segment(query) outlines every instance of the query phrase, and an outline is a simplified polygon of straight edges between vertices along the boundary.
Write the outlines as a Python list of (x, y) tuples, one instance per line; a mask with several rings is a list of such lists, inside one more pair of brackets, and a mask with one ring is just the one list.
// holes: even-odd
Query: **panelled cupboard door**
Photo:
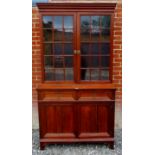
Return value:
[(74, 104), (70, 103), (45, 103), (39, 105), (39, 109), (40, 117), (39, 115), (40, 123), (40, 127), (41, 135), (40, 133), (41, 138), (52, 138), (56, 139), (61, 138), (59, 139), (66, 138), (74, 138), (75, 136), (75, 128), (74, 124), (75, 122), (74, 118), (75, 120), (74, 114), (75, 116), (75, 109)]
[(82, 103), (78, 105), (78, 110), (79, 128), (79, 133), (78, 137), (81, 138), (100, 138), (113, 137), (114, 135), (114, 128), (113, 130), (114, 124), (114, 103), (112, 102), (102, 102), (98, 103), (94, 101), (95, 102), (90, 102)]

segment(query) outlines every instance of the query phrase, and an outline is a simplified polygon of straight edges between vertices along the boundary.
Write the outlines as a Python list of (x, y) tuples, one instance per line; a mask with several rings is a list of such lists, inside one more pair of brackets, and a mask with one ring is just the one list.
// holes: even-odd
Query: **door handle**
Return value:
[(81, 53), (79, 49), (78, 51), (77, 49), (76, 54), (80, 54)]
[(80, 54), (80, 50), (74, 50), (74, 54)]

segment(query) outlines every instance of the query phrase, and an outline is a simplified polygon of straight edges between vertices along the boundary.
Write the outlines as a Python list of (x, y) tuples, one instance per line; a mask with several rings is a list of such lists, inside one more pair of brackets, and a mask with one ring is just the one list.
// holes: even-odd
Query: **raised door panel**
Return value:
[(40, 114), (40, 124), (41, 138), (57, 138), (55, 139), (61, 138), (74, 138), (75, 136), (75, 129), (74, 125), (75, 121), (74, 118), (75, 120), (74, 114), (75, 116), (75, 109), (73, 105), (74, 104), (42, 104), (39, 106)]
[(114, 104), (110, 102), (103, 102), (99, 103), (95, 102), (90, 102), (85, 103), (81, 103), (78, 108), (79, 127), (79, 133), (78, 137), (81, 138), (100, 138), (113, 137), (113, 135), (114, 129), (113, 131), (114, 123)]

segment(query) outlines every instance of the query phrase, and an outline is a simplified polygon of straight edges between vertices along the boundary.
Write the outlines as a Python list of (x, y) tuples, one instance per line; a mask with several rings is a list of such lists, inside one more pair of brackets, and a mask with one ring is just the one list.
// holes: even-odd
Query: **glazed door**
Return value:
[(76, 29), (76, 14), (74, 13), (68, 13), (64, 12), (66, 13), (54, 13), (42, 15), (42, 19), (43, 39), (43, 53), (44, 57), (43, 62), (43, 81), (48, 82), (52, 82), (57, 83), (55, 82), (61, 83), (61, 82), (65, 83), (70, 82), (75, 82), (76, 80), (77, 74), (76, 69), (77, 63), (76, 54), (73, 54), (77, 47), (76, 44), (76, 34), (77, 36)]
[(111, 48), (112, 44), (112, 24), (111, 15), (107, 14), (91, 13), (68, 13), (53, 13), (42, 16), (43, 41), (43, 56), (44, 54), (43, 63), (43, 81), (47, 82), (62, 83), (69, 83), (104, 82), (110, 82), (112, 73), (112, 52)]
[(111, 58), (110, 56), (112, 52), (111, 51), (111, 25), (112, 27), (111, 15), (109, 14), (94, 13), (90, 13), (86, 12), (88, 13), (78, 13), (77, 20), (78, 20), (77, 33), (78, 42), (77, 43), (77, 48), (79, 52), (77, 53), (78, 57), (78, 71), (79, 69), (78, 81), (83, 83), (90, 82), (107, 82), (111, 80), (111, 72), (112, 68), (111, 63)]

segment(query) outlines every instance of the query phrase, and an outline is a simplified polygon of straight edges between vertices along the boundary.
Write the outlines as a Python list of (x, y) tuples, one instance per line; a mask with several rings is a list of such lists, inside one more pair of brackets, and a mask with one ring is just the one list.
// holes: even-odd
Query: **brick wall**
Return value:
[(116, 85), (117, 89), (116, 94), (116, 102), (117, 104), (121, 104), (122, 102), (122, 3), (118, 3), (116, 7), (116, 9), (114, 17), (115, 17), (114, 20), (115, 24), (114, 25), (114, 36), (113, 49), (114, 47), (113, 54), (114, 58), (113, 59), (113, 81)]
[[(33, 116), (33, 127), (36, 128), (38, 127), (37, 118), (37, 95), (36, 88), (41, 81), (41, 59), (40, 53), (41, 55), (40, 48), (40, 44), (39, 39), (40, 35), (39, 30), (39, 12), (37, 8), (38, 7), (33, 7), (32, 10), (32, 93), (33, 111), (34, 109)], [(114, 45), (113, 57), (114, 55), (113, 64), (114, 68), (113, 75), (113, 81), (116, 85), (117, 86), (116, 97), (116, 103), (118, 107), (119, 113), (121, 112), (122, 94), (122, 48), (121, 50), (122, 42), (122, 7), (121, 2), (119, 2), (116, 7), (115, 16), (114, 35)], [(119, 121), (121, 116), (117, 116), (115, 117), (119, 117)], [(120, 126), (122, 125), (118, 125), (116, 126)]]
[(40, 60), (41, 56), (40, 44), (40, 40), (39, 23), (39, 12), (37, 8), (38, 7), (33, 7), (32, 10), (32, 98), (33, 104), (36, 104), (37, 102), (37, 95), (36, 88), (39, 83), (41, 83), (41, 58)]

